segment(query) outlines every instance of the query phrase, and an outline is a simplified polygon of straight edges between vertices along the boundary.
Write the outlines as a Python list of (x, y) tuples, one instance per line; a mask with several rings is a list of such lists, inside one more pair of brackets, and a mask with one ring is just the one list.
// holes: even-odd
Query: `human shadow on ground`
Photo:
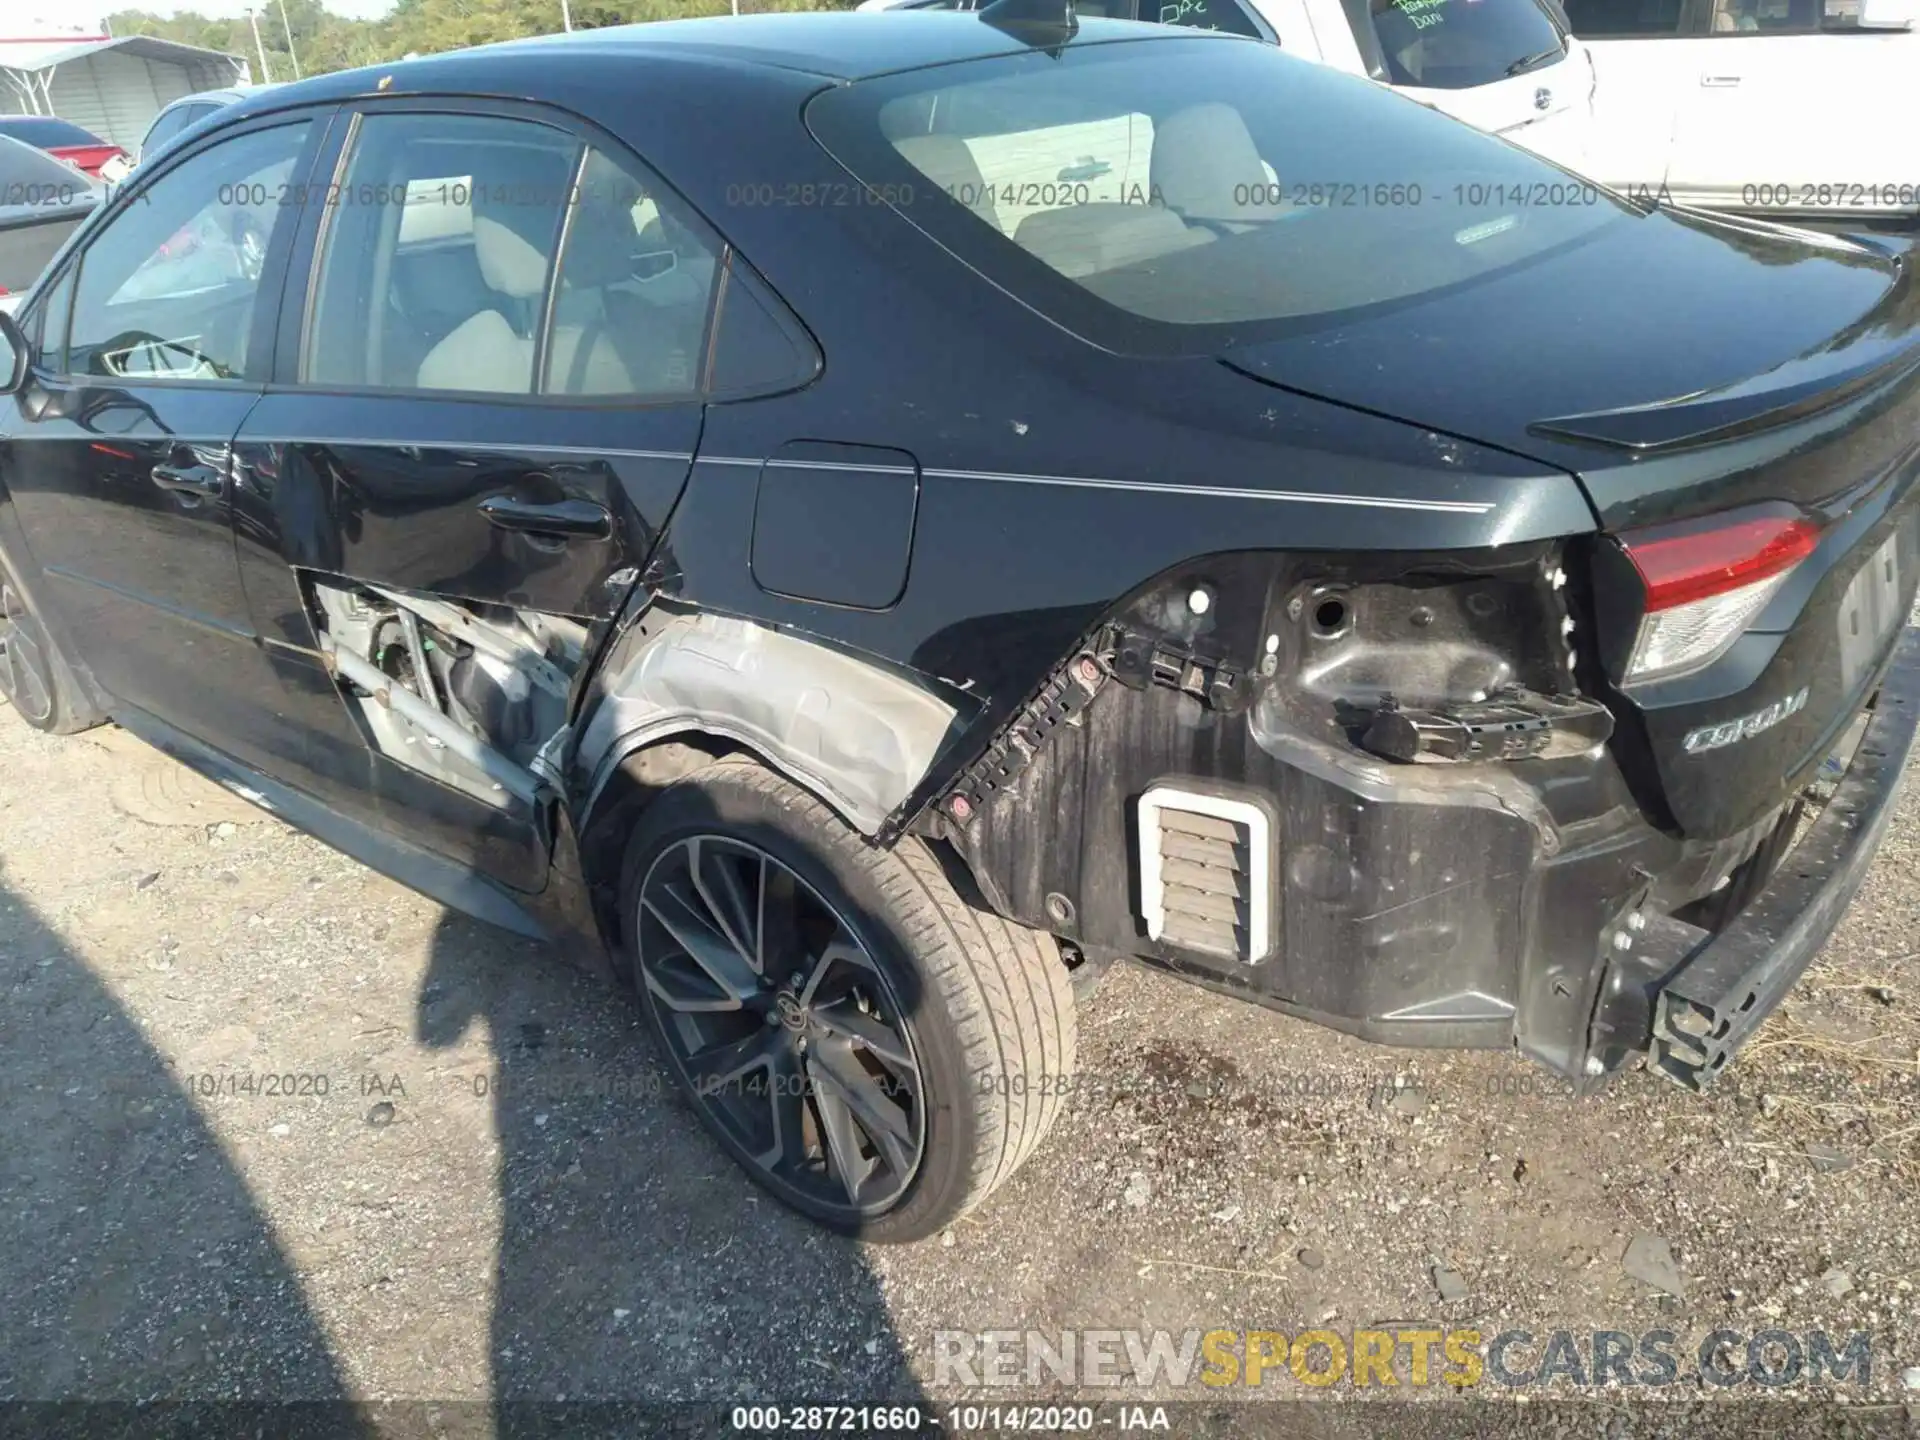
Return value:
[[(0, 1433), (164, 1436), (224, 1432), (237, 1423), (268, 1426), (276, 1434), (358, 1434), (358, 1419), (338, 1404), (346, 1394), (322, 1330), (260, 1207), (181, 1082), (108, 987), (7, 883), (0, 857), (0, 1297), (0, 1402), (0, 1424)], [(251, 1422), (235, 1410), (235, 1400), (263, 1406)], [(290, 1401), (319, 1402), (294, 1410), (266, 1410)]]
[[(492, 1073), (467, 1080), (491, 1104), (498, 1143), (502, 1213), (491, 1337), (493, 1388), (499, 1434), (575, 1433), (598, 1412), (619, 1432), (644, 1406), (649, 1434), (679, 1418), (714, 1423), (715, 1404), (821, 1403), (918, 1405), (929, 1420), (933, 1410), (917, 1386), (865, 1247), (822, 1230), (753, 1185), (703, 1127), (673, 1085), (636, 1002), (554, 946), (537, 945), (451, 913), (440, 922), (419, 1004), (416, 1036), (430, 1048), (453, 1048), (477, 1021), (492, 1035)], [(599, 1412), (581, 1402), (617, 1402)]]

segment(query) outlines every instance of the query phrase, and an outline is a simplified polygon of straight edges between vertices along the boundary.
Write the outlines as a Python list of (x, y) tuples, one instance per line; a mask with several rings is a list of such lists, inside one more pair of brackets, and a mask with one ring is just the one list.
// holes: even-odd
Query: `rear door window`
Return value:
[(595, 148), (585, 157), (560, 262), (540, 383), (540, 393), (577, 396), (685, 396), (696, 392), (720, 252), (681, 204), (638, 169)]
[(499, 116), (402, 113), (363, 116), (343, 178), (329, 211), (301, 379), (311, 383), (373, 388), (466, 390), (509, 395), (533, 394), (535, 345), (581, 146), (563, 130)]
[(304, 383), (345, 388), (469, 392), (508, 396), (683, 396), (696, 391), (720, 249), (674, 197), (625, 159), (616, 159), (554, 126), (509, 116), (401, 111), (364, 117), (327, 219), (301, 374)]

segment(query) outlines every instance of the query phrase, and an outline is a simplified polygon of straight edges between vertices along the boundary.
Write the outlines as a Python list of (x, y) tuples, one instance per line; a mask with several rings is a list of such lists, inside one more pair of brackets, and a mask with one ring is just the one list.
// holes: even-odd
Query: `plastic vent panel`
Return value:
[(1265, 958), (1271, 946), (1271, 827), (1265, 812), (1253, 803), (1157, 785), (1140, 798), (1141, 911), (1150, 937), (1176, 947), (1250, 962)]

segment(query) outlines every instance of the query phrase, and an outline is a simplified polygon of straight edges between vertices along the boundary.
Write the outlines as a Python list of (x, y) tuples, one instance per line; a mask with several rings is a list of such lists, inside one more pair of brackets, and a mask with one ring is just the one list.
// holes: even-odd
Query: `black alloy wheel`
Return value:
[(638, 914), (632, 918), (638, 976), (651, 996), (672, 1063), (710, 1124), (731, 1138), (775, 1193), (844, 1224), (879, 1215), (900, 1201), (920, 1167), (926, 1144), (925, 1088), (914, 1042), (893, 987), (863, 938), (813, 886), (769, 852), (736, 837), (697, 834), (676, 839), (654, 858), (639, 886)]

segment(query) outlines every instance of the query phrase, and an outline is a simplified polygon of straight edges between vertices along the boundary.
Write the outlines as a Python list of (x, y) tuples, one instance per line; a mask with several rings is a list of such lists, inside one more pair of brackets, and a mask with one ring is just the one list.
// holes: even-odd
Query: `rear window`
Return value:
[(1478, 284), (1638, 216), (1625, 202), (1516, 148), (1368, 82), (1254, 42), (1201, 38), (1075, 45), (877, 78), (820, 94), (806, 118), (824, 145), (912, 221), (1012, 293), (1098, 344), (1141, 351), (1202, 351), (1218, 341), (1215, 331), (1270, 323), (1288, 327)]
[(1383, 78), (1394, 84), (1417, 88), (1452, 90), (1474, 88), (1517, 76), (1562, 59), (1566, 52), (1565, 33), (1536, 0), (1347, 0), (1347, 11), (1364, 53), (1377, 46)]
[(9, 135), (38, 147), (100, 146), (106, 143), (97, 136), (70, 122), (53, 117), (11, 116), (0, 119), (0, 135)]

